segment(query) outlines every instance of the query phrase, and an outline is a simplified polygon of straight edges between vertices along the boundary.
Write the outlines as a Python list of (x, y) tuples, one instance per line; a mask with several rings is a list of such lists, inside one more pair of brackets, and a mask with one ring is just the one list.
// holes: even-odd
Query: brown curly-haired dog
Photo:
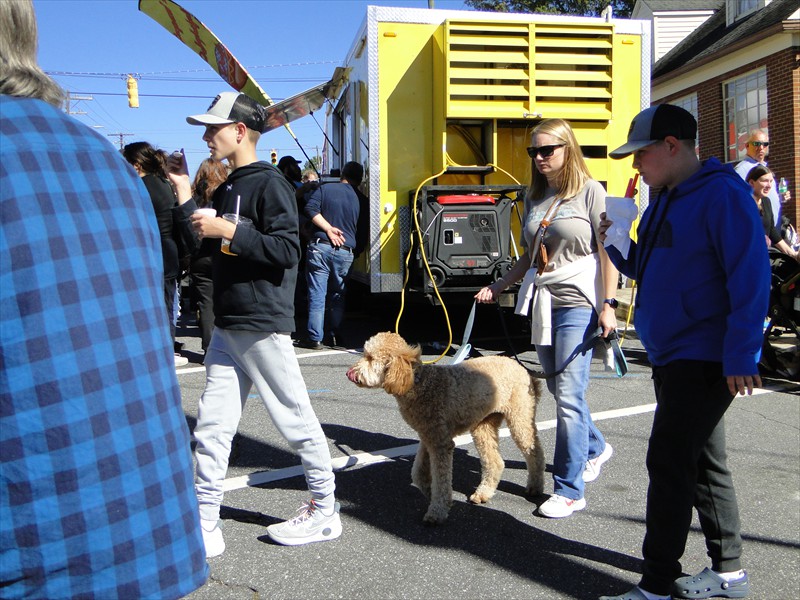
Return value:
[(420, 436), (420, 445), (412, 469), (412, 483), (431, 500), (424, 519), (426, 523), (439, 524), (446, 520), (452, 500), (452, 465), (455, 436), (470, 431), (480, 457), (482, 476), (479, 486), (469, 498), (472, 503), (486, 503), (494, 494), (505, 466), (498, 449), (498, 429), (505, 418), (512, 438), (524, 455), (528, 470), (527, 495), (542, 494), (545, 462), (535, 423), (536, 407), (540, 393), (539, 381), (531, 377), (525, 369), (510, 358), (498, 356), (476, 358), (454, 365), (437, 366), (422, 364), (420, 347), (408, 345), (402, 337), (393, 333), (378, 333), (365, 342), (363, 357), (347, 371), (348, 378), (361, 387), (382, 388), (397, 399), (402, 417)]

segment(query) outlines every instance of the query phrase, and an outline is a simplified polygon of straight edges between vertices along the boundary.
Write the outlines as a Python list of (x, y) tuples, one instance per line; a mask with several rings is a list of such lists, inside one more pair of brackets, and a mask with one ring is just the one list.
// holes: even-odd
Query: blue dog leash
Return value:
[[(592, 350), (598, 338), (602, 339), (602, 329), (598, 328), (595, 334), (577, 346), (560, 369), (552, 373), (547, 373), (530, 369), (518, 356), (512, 344), (499, 303), (497, 303), (501, 325), (510, 349), (516, 361), (534, 376), (543, 379), (555, 377), (563, 373), (572, 361), (579, 355)], [(471, 351), (471, 345), (469, 341), (474, 323), (477, 300), (473, 304), (467, 320), (461, 346), (454, 356), (453, 361), (449, 364), (454, 365), (460, 363), (468, 357)], [(604, 340), (611, 348), (613, 353), (615, 370), (618, 377), (623, 377), (628, 371), (627, 361), (619, 345), (619, 338), (616, 331), (612, 331)]]
[(533, 375), (536, 377), (546, 379), (555, 377), (563, 373), (572, 361), (579, 355), (592, 350), (595, 345), (598, 338), (603, 339), (606, 343), (610, 344), (613, 352), (615, 369), (618, 377), (622, 377), (628, 372), (628, 367), (627, 362), (619, 345), (617, 331), (611, 331), (606, 338), (602, 338), (602, 328), (598, 328), (596, 332), (589, 338), (576, 347), (560, 369), (551, 373), (546, 373), (543, 371), (538, 371), (528, 368), (518, 356), (513, 347), (503, 316), (501, 308), (498, 303), (499, 316), (503, 330), (512, 352), (516, 361)]

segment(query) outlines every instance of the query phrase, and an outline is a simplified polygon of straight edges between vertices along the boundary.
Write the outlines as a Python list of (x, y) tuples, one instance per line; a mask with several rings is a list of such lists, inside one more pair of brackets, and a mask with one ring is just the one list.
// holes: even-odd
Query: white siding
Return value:
[(682, 12), (674, 11), (672, 12), (655, 13), (653, 19), (653, 62), (657, 62), (660, 58), (666, 54), (712, 15), (714, 11), (692, 11)]

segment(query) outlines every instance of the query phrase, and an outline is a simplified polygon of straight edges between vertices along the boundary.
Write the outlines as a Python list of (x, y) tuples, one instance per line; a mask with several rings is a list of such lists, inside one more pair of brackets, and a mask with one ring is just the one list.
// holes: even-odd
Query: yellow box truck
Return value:
[(473, 292), (505, 273), (522, 250), (519, 241), (525, 189), (531, 175), (532, 162), (526, 153), (531, 127), (544, 118), (566, 118), (572, 125), (594, 178), (603, 183), (610, 195), (623, 195), (632, 173), (628, 162), (608, 160), (607, 151), (625, 142), (631, 118), (649, 103), (649, 22), (564, 16), (395, 8), (370, 6), (343, 65), (348, 74), (347, 82), (329, 104), (326, 117), (327, 142), (323, 158), (325, 171), (338, 169), (352, 159), (365, 165), (364, 191), (369, 197), (369, 246), (354, 265), (353, 276), (375, 294), (408, 291), (432, 296), (435, 285), (441, 293)]

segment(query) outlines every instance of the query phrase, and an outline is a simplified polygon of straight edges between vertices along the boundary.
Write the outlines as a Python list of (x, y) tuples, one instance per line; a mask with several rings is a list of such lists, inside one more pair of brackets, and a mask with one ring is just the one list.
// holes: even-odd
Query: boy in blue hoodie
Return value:
[[(695, 154), (696, 120), (682, 108), (665, 104), (647, 108), (633, 119), (626, 144), (609, 154), (616, 159), (633, 154), (633, 164), (647, 185), (661, 190), (642, 216), (637, 238), (625, 257), (614, 245), (607, 248), (612, 261), (623, 274), (637, 281), (635, 326), (651, 362), (657, 403), (646, 461), (650, 480), (647, 498), (645, 538), (643, 544), (643, 574), (639, 585), (625, 594), (604, 598), (609, 600), (724, 597), (741, 598), (750, 593), (747, 575), (741, 567), (741, 540), (738, 508), (731, 474), (726, 464), (724, 414), (737, 393), (748, 394), (761, 385), (757, 365), (762, 343), (762, 326), (768, 303), (770, 270), (759, 217), (749, 189), (730, 165), (721, 165), (714, 157), (701, 163)], [(712, 565), (696, 576), (682, 577), (681, 559), (691, 523), (693, 507), (697, 509)], [(605, 219), (601, 224), (601, 238), (613, 223)]]

